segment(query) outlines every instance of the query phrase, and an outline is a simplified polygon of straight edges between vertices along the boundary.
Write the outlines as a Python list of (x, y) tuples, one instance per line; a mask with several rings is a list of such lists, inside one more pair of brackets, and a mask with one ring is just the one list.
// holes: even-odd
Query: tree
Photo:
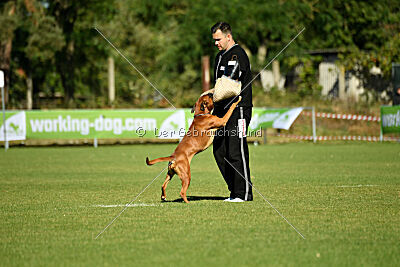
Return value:
[[(277, 58), (282, 62), (282, 72), (288, 71), (293, 62), (305, 62), (304, 57), (308, 50), (334, 48), (340, 52), (341, 63), (349, 69), (359, 70), (355, 75), (368, 77), (371, 66), (375, 65), (383, 69), (383, 79), (389, 79), (391, 61), (399, 61), (399, 38), (400, 26), (399, 8), (396, 0), (375, 1), (337, 0), (315, 1), (305, 0), (245, 1), (233, 0), (201, 0), (197, 1), (179, 0), (157, 0), (153, 1), (137, 0), (89, 0), (85, 1), (69, 0), (8, 0), (0, 3), (0, 23), (9, 26), (0, 28), (0, 67), (11, 73), (13, 91), (24, 92), (31, 76), (34, 91), (52, 95), (56, 92), (64, 92), (65, 106), (74, 107), (105, 106), (104, 93), (107, 86), (106, 77), (106, 61), (109, 56), (115, 56), (116, 72), (117, 106), (124, 102), (126, 106), (170, 106), (127, 62), (126, 63), (92, 27), (97, 26), (146, 76), (175, 106), (191, 106), (201, 89), (201, 57), (208, 54), (212, 59), (218, 52), (213, 45), (210, 28), (216, 21), (226, 21), (231, 24), (235, 40), (249, 51), (252, 70), (256, 73), (262, 68), (305, 26), (306, 30)], [(305, 95), (317, 92), (304, 92), (315, 81), (311, 68), (316, 62), (308, 62), (313, 58), (307, 57), (307, 70), (301, 90)], [(11, 96), (20, 101), (22, 93)]]
[(18, 25), (18, 18), (16, 12), (17, 1), (6, 1), (0, 4), (0, 10), (1, 14), (0, 19), (0, 25), (6, 25), (6, 27), (1, 27), (0, 32), (0, 69), (4, 71), (5, 77), (5, 102), (8, 103), (8, 96), (10, 76), (10, 68), (12, 48), (12, 42), (14, 34), (14, 31)]
[[(114, 0), (102, 1), (91, 0), (83, 1), (78, 1), (56, 0), (54, 1), (45, 1), (48, 13), (53, 17), (61, 29), (65, 39), (65, 44), (60, 51), (56, 52), (56, 67), (61, 79), (65, 94), (65, 103), (67, 106), (72, 104), (79, 74), (76, 73), (87, 65), (92, 49), (96, 50), (96, 53), (102, 53), (103, 46), (96, 46), (92, 39), (98, 36), (93, 30), (95, 23), (109, 20), (113, 16)], [(83, 73), (89, 76), (90, 73)]]
[[(336, 48), (339, 52), (340, 65), (342, 64), (357, 77), (360, 79), (366, 89), (372, 91), (387, 89), (388, 82), (391, 76), (391, 63), (400, 61), (399, 31), (400, 33), (400, 17), (398, 16), (400, 9), (397, 0), (375, 1), (359, 1), (353, 0), (349, 1), (331, 0), (316, 2), (310, 12), (299, 17), (305, 22), (307, 29), (305, 35), (308, 41), (306, 44), (309, 50), (313, 49)], [(382, 71), (381, 78), (383, 84), (379, 85), (371, 81), (376, 79), (376, 76), (371, 75), (370, 71), (373, 66), (379, 67)]]

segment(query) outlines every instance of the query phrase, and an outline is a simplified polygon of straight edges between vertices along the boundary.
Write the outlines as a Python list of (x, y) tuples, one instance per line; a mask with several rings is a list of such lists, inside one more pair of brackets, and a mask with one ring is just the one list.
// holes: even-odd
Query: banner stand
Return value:
[(6, 152), (8, 148), (8, 142), (6, 134), (7, 133), (6, 126), (5, 106), (5, 98), (4, 93), (5, 95), (4, 88), (4, 72), (0, 70), (0, 84), (2, 96), (2, 108), (3, 116), (4, 134), (4, 147)]
[(313, 138), (313, 142), (316, 143), (316, 120), (315, 111), (315, 107), (312, 107), (312, 124)]
[(313, 143), (316, 143), (317, 142), (316, 127), (316, 115), (315, 108), (314, 106), (312, 107), (303, 107), (304, 110), (311, 110), (312, 122), (312, 137)]
[(380, 141), (384, 141), (388, 138), (384, 137), (385, 134), (394, 134), (399, 135), (400, 133), (400, 105), (397, 105), (393, 106), (381, 106), (380, 111), (380, 118), (381, 116), (380, 125), (380, 131), (381, 129), (380, 136)]
[(263, 144), (267, 144), (267, 128), (263, 128)]

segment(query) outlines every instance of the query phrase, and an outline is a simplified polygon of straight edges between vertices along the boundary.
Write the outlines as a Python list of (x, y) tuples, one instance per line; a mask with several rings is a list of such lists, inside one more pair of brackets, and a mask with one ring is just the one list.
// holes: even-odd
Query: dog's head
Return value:
[(214, 94), (210, 93), (209, 94), (202, 96), (199, 98), (193, 107), (191, 111), (193, 113), (194, 111), (195, 115), (202, 113), (209, 113), (213, 110), (214, 106), (213, 99), (213, 95)]

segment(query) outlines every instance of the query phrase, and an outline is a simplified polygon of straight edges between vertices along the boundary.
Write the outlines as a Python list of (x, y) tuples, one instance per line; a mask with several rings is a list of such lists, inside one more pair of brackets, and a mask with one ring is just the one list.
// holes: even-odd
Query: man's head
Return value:
[(212, 36), (216, 45), (220, 51), (222, 50), (226, 50), (233, 46), (235, 43), (233, 39), (232, 34), (231, 28), (229, 24), (225, 22), (219, 22), (212, 26), (211, 30)]

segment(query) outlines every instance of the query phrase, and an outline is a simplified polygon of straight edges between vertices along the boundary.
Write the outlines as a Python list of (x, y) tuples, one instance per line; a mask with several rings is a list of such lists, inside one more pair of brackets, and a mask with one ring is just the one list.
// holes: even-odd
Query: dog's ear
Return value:
[(196, 104), (194, 104), (191, 110), (191, 113), (194, 113)]
[(208, 99), (206, 99), (208, 100), (204, 102), (204, 106), (207, 108), (208, 112), (210, 112), (214, 109), (214, 105), (212, 96)]
[(209, 93), (207, 94), (212, 100), (213, 98), (213, 93)]
[(207, 102), (203, 101), (200, 106), (200, 110), (203, 111), (205, 110), (205, 106), (207, 106)]

